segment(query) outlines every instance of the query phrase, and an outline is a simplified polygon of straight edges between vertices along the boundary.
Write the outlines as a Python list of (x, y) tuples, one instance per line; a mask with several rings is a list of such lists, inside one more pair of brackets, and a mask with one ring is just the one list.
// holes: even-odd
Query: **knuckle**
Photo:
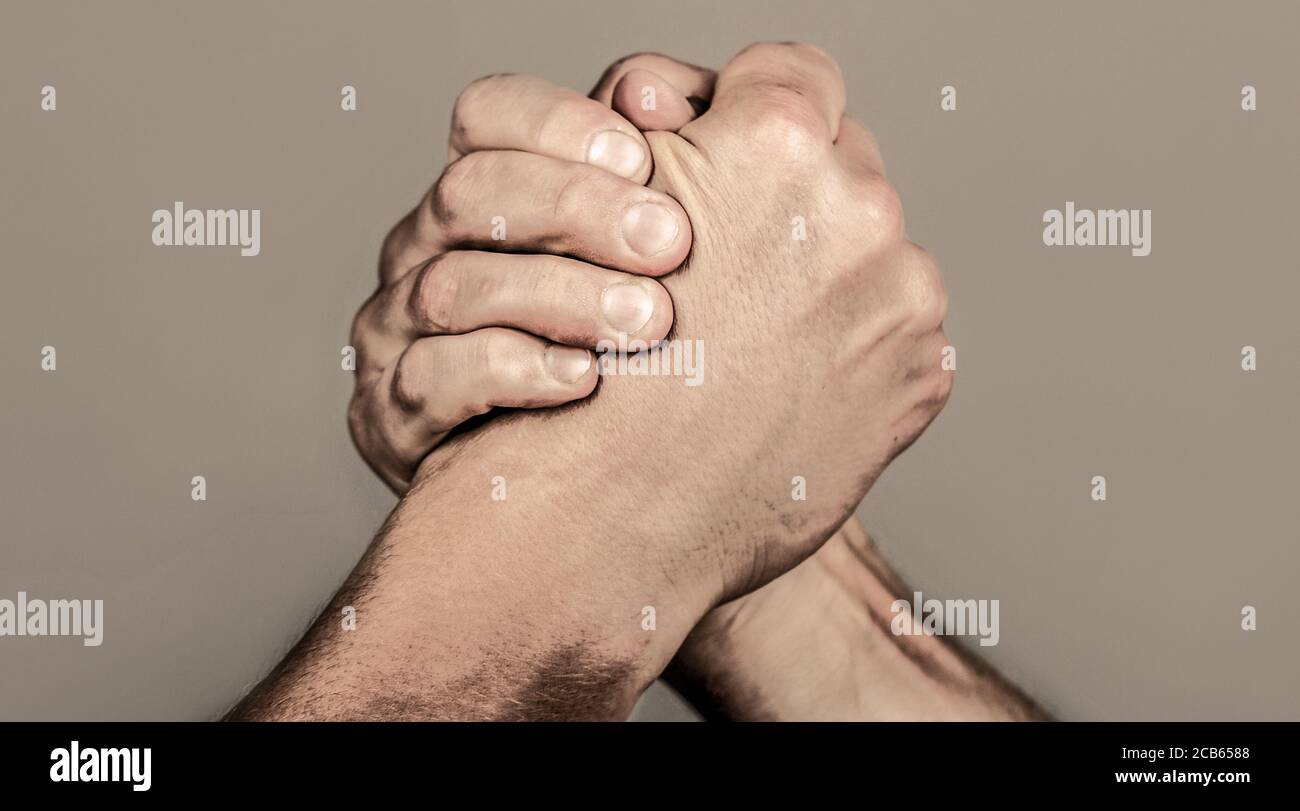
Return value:
[(931, 375), (926, 381), (925, 387), (917, 390), (917, 399), (915, 403), (916, 412), (920, 419), (917, 435), (943, 410), (951, 396), (953, 384), (953, 375), (949, 373)]
[(592, 209), (592, 202), (603, 197), (601, 190), (602, 170), (594, 169), (581, 164), (571, 164), (566, 167), (567, 172), (550, 187), (548, 198), (541, 203), (540, 209), (551, 213), (557, 223), (568, 223), (579, 222), (584, 214)]
[(381, 287), (394, 283), (424, 260), (436, 252), (438, 225), (433, 216), (431, 199), (433, 191), (432, 185), (419, 203), (388, 232), (381, 249), (379, 273)]
[(901, 199), (895, 187), (879, 175), (872, 175), (856, 186), (854, 190), (855, 215), (865, 222), (869, 239), (865, 242), (875, 251), (886, 251), (898, 246), (903, 240), (905, 223)]
[(551, 311), (570, 307), (580, 293), (571, 263), (564, 258), (548, 254), (543, 256), (528, 272), (517, 274), (511, 279), (516, 291), (527, 300), (536, 303), (543, 311)]
[[(931, 375), (931, 387), (925, 402), (931, 413), (936, 414), (945, 407), (951, 396), (955, 381), (955, 375), (949, 371), (940, 371)], [(948, 341), (946, 336), (940, 333), (941, 345), (947, 345)], [(937, 365), (932, 357), (931, 361), (937, 369)]]
[(460, 263), (453, 260), (451, 254), (443, 254), (427, 262), (418, 272), (406, 304), (408, 314), (412, 322), (421, 330), (434, 332), (450, 332), (453, 328), (453, 317), (463, 274)]
[(452, 131), (453, 139), (463, 139), (468, 133), (469, 128), (474, 125), (476, 109), (484, 96), (490, 94), (494, 88), (500, 84), (502, 80), (512, 75), (508, 73), (498, 73), (483, 76), (469, 83), (458, 95), (453, 106), (452, 119)]
[(604, 106), (586, 97), (574, 95), (561, 99), (554, 104), (539, 118), (536, 131), (532, 133), (534, 143), (545, 147), (549, 145), (560, 145), (572, 140), (572, 133), (575, 129), (593, 132), (601, 128), (608, 111)]
[(921, 329), (927, 331), (938, 331), (946, 317), (948, 300), (947, 293), (937, 264), (929, 253), (918, 246), (910, 245), (907, 303), (911, 322)]
[(459, 213), (464, 210), (464, 202), (483, 173), (490, 153), (475, 152), (462, 156), (448, 165), (435, 183), (430, 195), (430, 204), (431, 212), (437, 222), (446, 227), (451, 227), (458, 221)]
[(761, 152), (769, 157), (773, 154), (797, 160), (830, 146), (830, 135), (827, 124), (819, 112), (803, 98), (797, 88), (783, 81), (772, 79), (759, 82), (752, 109), (753, 113), (745, 136), (754, 142)]
[(349, 402), (346, 416), (349, 432), (355, 443), (360, 447), (365, 447), (368, 441), (367, 422), (364, 415), (365, 409), (365, 399), (362, 391), (356, 390)]
[(526, 375), (526, 364), (522, 363), (522, 355), (520, 343), (509, 330), (501, 328), (491, 328), (481, 331), (481, 339), (476, 345), (474, 359), (487, 379), (495, 381), (508, 381), (520, 379)]
[(381, 245), (380, 254), (381, 280), (382, 282), (385, 269), (395, 266), (405, 244), (403, 224), (406, 218), (396, 224), (387, 232)]
[(420, 411), (426, 402), (429, 383), (428, 377), (427, 350), (429, 343), (428, 339), (412, 343), (400, 357), (394, 366), (390, 386), (390, 392), (393, 402), (402, 410), (412, 413)]
[(530, 382), (540, 377), (533, 365), (529, 363), (527, 348), (510, 330), (502, 328), (490, 328), (480, 331), (478, 338), (470, 352), (469, 362), (478, 370), (477, 374), (480, 384), (474, 387), (475, 394), (460, 405), (459, 421), (487, 412), (503, 400), (510, 404), (519, 398), (514, 394), (530, 387)]
[(392, 420), (386, 419), (380, 403), (374, 398), (372, 389), (356, 391), (349, 403), (347, 411), (347, 424), (350, 435), (357, 449), (365, 460), (376, 467), (382, 466), (384, 459), (391, 454), (391, 449), (397, 446), (397, 439), (391, 435)]
[(349, 344), (355, 348), (363, 347), (375, 330), (376, 313), (382, 293), (381, 289), (370, 296), (353, 317), (349, 334)]

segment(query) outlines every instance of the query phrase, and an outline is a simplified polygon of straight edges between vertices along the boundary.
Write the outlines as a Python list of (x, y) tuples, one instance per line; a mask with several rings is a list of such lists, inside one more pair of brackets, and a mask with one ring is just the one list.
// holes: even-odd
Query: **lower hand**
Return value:
[(642, 186), (651, 169), (649, 151), (639, 131), (607, 106), (534, 77), (490, 76), (471, 84), (456, 102), (449, 150), (454, 159), (414, 210), (391, 230), (381, 252), (379, 287), (354, 320), (352, 342), (359, 351), (355, 390), (349, 410), (349, 426), (360, 453), (395, 492), (405, 493), (417, 464), (461, 422), (499, 406), (532, 408), (557, 405), (587, 396), (596, 387), (597, 373), (590, 350), (602, 341), (661, 339), (673, 320), (671, 298), (653, 277), (676, 269), (691, 247), (690, 222), (674, 199)]

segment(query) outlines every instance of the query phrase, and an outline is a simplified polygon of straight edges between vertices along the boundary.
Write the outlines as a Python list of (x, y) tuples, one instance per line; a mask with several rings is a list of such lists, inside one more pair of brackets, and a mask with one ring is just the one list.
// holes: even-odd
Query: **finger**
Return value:
[(589, 166), (517, 151), (472, 152), (448, 166), (423, 201), (394, 228), (386, 240), (380, 271), (387, 285), (434, 255), (455, 249), (478, 248), (499, 251), (534, 252), (569, 255), (604, 266), (645, 275), (663, 275), (681, 264), (690, 248), (690, 222), (679, 204), (669, 196)]
[(450, 143), (452, 160), (470, 152), (489, 150), (518, 150), (598, 167), (641, 184), (648, 179), (651, 169), (648, 147), (637, 128), (607, 106), (568, 88), (558, 86), (537, 77), (518, 75), (494, 75), (472, 82), (459, 96), (453, 109)]
[(665, 338), (673, 322), (672, 299), (658, 281), (597, 267), (573, 259), (537, 254), (507, 254), (460, 250), (441, 255), (377, 295), (363, 311), (366, 338), (364, 354), (373, 363), (385, 367), (411, 342), (423, 336), (468, 333), (490, 326), (511, 327), (567, 345), (595, 349), (602, 341), (637, 340), (652, 342)]
[(657, 54), (637, 54), (621, 60), (607, 70), (592, 94), (594, 98), (610, 105), (639, 129), (645, 131), (657, 130), (676, 131), (707, 109), (716, 79), (716, 72)]
[(835, 142), (835, 152), (850, 170), (884, 175), (885, 169), (882, 155), (877, 141), (867, 128), (847, 115), (842, 117), (837, 138)]
[(724, 127), (743, 133), (755, 123), (768, 119), (774, 107), (804, 131), (828, 144), (835, 140), (845, 105), (845, 89), (839, 67), (825, 52), (814, 46), (800, 43), (761, 43), (750, 46), (735, 56), (719, 74), (710, 111), (690, 126), (697, 127)]
[(447, 168), (423, 206), (427, 231), (419, 241), (432, 248), (426, 256), (458, 248), (477, 248), (498, 251), (544, 253), (571, 256), (606, 267), (644, 275), (663, 275), (679, 266), (690, 248), (690, 224), (684, 209), (669, 196), (589, 166), (522, 152), (472, 152)]
[(706, 109), (712, 97), (717, 74), (711, 70), (686, 63), (661, 54), (649, 53), (637, 53), (619, 60), (607, 69), (589, 96), (604, 105), (612, 106), (615, 89), (628, 73), (637, 70), (648, 71), (658, 76), (692, 104), (698, 106), (700, 111)]
[(661, 76), (648, 70), (634, 69), (624, 75), (615, 87), (611, 99), (613, 110), (626, 118), (639, 129), (645, 131), (661, 130), (675, 132), (697, 116), (696, 109), (683, 93)]
[(380, 270), (382, 285), (391, 285), (434, 255), (457, 249), (477, 248), (496, 251), (531, 252), (569, 255), (595, 264), (643, 275), (662, 275), (680, 266), (691, 246), (691, 227), (686, 213), (673, 198), (591, 166), (518, 151), (472, 152), (449, 165), (419, 205), (389, 232), (381, 253)]
[(385, 435), (385, 443), (404, 464), (413, 465), (453, 428), (468, 419), (497, 407), (537, 408), (557, 405), (588, 396), (597, 384), (598, 374), (591, 351), (554, 344), (523, 332), (500, 328), (490, 328), (463, 335), (429, 337), (417, 340), (384, 372), (372, 394), (372, 413), (379, 416)]
[(522, 407), (553, 406), (585, 397), (593, 391), (597, 378), (590, 352), (569, 347), (551, 346), (532, 336), (504, 329), (490, 329), (466, 335), (425, 338), (411, 344), (398, 363), (392, 365), (375, 385), (359, 392), (352, 403), (349, 422), (358, 445), (369, 450), (365, 454), (395, 489), (404, 490), (417, 463), (456, 426), (496, 405)]

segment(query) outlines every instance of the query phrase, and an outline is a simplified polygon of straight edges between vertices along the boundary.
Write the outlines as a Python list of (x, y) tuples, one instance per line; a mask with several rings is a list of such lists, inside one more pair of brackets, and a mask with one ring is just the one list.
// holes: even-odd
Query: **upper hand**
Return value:
[[(693, 250), (684, 269), (662, 280), (674, 300), (676, 339), (703, 341), (708, 366), (705, 385), (683, 391), (679, 380), (607, 378), (593, 404), (565, 422), (560, 444), (582, 444), (598, 475), (639, 484), (629, 494), (640, 523), (654, 528), (656, 557), (671, 560), (681, 581), (712, 590), (711, 601), (747, 592), (800, 562), (841, 525), (887, 464), (922, 432), (946, 402), (953, 379), (941, 366), (946, 298), (936, 265), (926, 252), (905, 238), (900, 197), (885, 179), (878, 145), (863, 126), (844, 115), (845, 93), (839, 69), (827, 55), (812, 46), (761, 44), (739, 53), (718, 76), (710, 109), (675, 133), (646, 132), (656, 167), (649, 186), (680, 200), (693, 222)], [(790, 498), (794, 475), (807, 481), (807, 501)]]

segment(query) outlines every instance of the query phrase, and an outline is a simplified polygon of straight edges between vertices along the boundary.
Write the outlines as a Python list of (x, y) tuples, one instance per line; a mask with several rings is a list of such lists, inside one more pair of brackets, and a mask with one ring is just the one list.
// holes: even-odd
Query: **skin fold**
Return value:
[[(904, 591), (851, 513), (888, 463), (918, 437), (947, 400), (953, 380), (940, 366), (946, 298), (932, 257), (905, 239), (902, 211), (871, 135), (845, 114), (843, 80), (833, 60), (811, 45), (761, 44), (742, 51), (718, 74), (653, 54), (624, 59), (608, 70), (589, 99), (530, 77), (494, 76), (472, 84), (457, 102), (449, 150), (454, 162), (383, 245), (379, 288), (353, 324), (360, 365), (348, 422), (362, 454), (403, 499), (352, 576), (299, 646), (234, 712), (236, 718), (622, 718), (649, 683), (663, 671), (710, 716), (732, 718), (1035, 718), (1042, 713), (1006, 682), (941, 639), (888, 634), (888, 604)], [(597, 376), (589, 348), (618, 334), (703, 341), (708, 383), (693, 389), (670, 377)], [(501, 406), (552, 410), (511, 412), (469, 432), (450, 434), (463, 421)], [(357, 608), (358, 629), (344, 633), (336, 620), (344, 605)], [(489, 500), (490, 481), (509, 481), (508, 499)], [(807, 480), (806, 501), (789, 497), (794, 475)], [(654, 631), (641, 627), (645, 606), (658, 615)], [(807, 239), (791, 238), (795, 217), (807, 224)], [(656, 106), (644, 109), (645, 87), (654, 87)], [(504, 217), (505, 239), (491, 232), (497, 215)]]

